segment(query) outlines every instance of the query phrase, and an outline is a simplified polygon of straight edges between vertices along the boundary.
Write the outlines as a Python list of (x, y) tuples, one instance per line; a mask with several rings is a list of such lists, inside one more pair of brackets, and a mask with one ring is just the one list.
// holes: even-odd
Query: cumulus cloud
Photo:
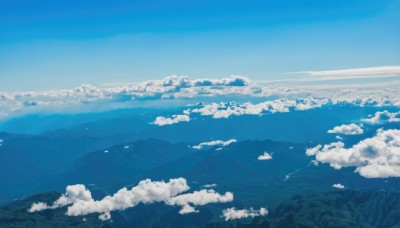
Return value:
[(327, 131), (327, 133), (334, 134), (355, 135), (363, 134), (363, 128), (362, 130), (363, 125), (362, 124), (358, 125), (353, 123), (350, 124), (345, 124), (338, 126), (337, 126), (332, 129)]
[(123, 188), (111, 196), (107, 196), (100, 200), (94, 200), (91, 195), (90, 191), (86, 189), (84, 185), (74, 185), (68, 186), (65, 193), (50, 206), (41, 202), (34, 203), (28, 211), (33, 212), (49, 209), (53, 209), (69, 205), (66, 215), (71, 216), (80, 216), (95, 213), (99, 213), (99, 219), (104, 220), (109, 220), (111, 216), (110, 212), (118, 210), (122, 210), (133, 207), (140, 203), (146, 203), (163, 202), (168, 205), (177, 206), (182, 206), (179, 213), (183, 214), (197, 212), (195, 206), (211, 203), (223, 203), (233, 201), (233, 194), (227, 191), (223, 196), (211, 189), (197, 191), (190, 193), (181, 194), (190, 189), (184, 177), (175, 179), (170, 179), (169, 182), (159, 181), (152, 181), (148, 179), (139, 182), (139, 184), (131, 189)]
[(226, 141), (218, 140), (207, 142), (203, 142), (199, 144), (192, 147), (194, 149), (206, 149), (211, 147), (218, 146), (224, 147), (230, 145), (232, 143), (234, 143), (238, 141), (235, 139), (231, 139)]
[(270, 154), (266, 151), (265, 150), (264, 154), (259, 156), (258, 159), (259, 160), (268, 160), (272, 159), (272, 155)]
[(329, 144), (323, 146), (319, 145), (313, 148), (307, 149), (306, 154), (309, 156), (315, 156), (316, 161), (323, 163), (328, 163), (332, 167), (336, 169), (340, 169), (343, 167), (356, 167), (355, 171), (365, 178), (377, 178), (400, 177), (400, 130), (395, 129), (385, 130), (379, 129), (374, 137), (368, 138), (363, 140), (349, 148), (345, 148), (344, 142), (336, 142)]
[(253, 208), (247, 209), (242, 209), (240, 210), (235, 208), (235, 207), (231, 207), (233, 208), (230, 208), (223, 210), (223, 216), (225, 219), (225, 221), (229, 221), (229, 220), (246, 218), (250, 217), (253, 218), (259, 216), (265, 216), (268, 214), (268, 210), (266, 208), (262, 208), (262, 207), (258, 210), (254, 210)]
[(155, 125), (161, 126), (175, 124), (181, 122), (186, 122), (190, 121), (190, 117), (187, 115), (173, 115), (172, 118), (168, 118), (160, 116), (156, 118), (156, 120), (154, 122)]
[(344, 189), (345, 187), (345, 186), (339, 183), (335, 184), (334, 183), (332, 187), (340, 189)]
[(377, 124), (387, 122), (400, 122), (400, 111), (398, 112), (390, 112), (386, 110), (382, 111), (379, 111), (377, 112), (373, 115), (369, 116), (369, 118), (361, 119), (365, 122), (371, 124)]

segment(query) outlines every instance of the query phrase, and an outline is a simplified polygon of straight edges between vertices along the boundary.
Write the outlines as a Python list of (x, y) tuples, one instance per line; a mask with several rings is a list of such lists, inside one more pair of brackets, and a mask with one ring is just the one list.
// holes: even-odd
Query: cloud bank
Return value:
[(181, 207), (179, 213), (184, 214), (197, 212), (195, 206), (204, 205), (211, 203), (223, 203), (233, 201), (233, 195), (230, 191), (222, 195), (211, 189), (197, 191), (181, 194), (190, 189), (184, 177), (175, 179), (170, 179), (169, 182), (159, 181), (152, 181), (148, 179), (139, 182), (139, 184), (131, 189), (123, 188), (111, 196), (107, 196), (98, 201), (93, 199), (90, 191), (83, 185), (71, 185), (66, 188), (66, 193), (59, 198), (50, 206), (42, 202), (34, 203), (28, 211), (33, 212), (49, 209), (53, 209), (69, 205), (67, 210), (66, 215), (71, 216), (81, 216), (94, 213), (99, 213), (99, 219), (104, 220), (109, 220), (111, 216), (110, 212), (118, 210), (122, 210), (133, 207), (140, 203), (147, 204), (157, 202), (163, 202), (168, 205)]
[(400, 130), (395, 129), (385, 130), (379, 129), (374, 137), (365, 139), (354, 145), (350, 148), (345, 148), (343, 142), (337, 142), (325, 145), (319, 145), (313, 148), (307, 149), (306, 154), (309, 156), (315, 156), (315, 161), (323, 163), (328, 163), (332, 167), (336, 169), (340, 169), (343, 167), (356, 167), (355, 171), (365, 178), (377, 178), (400, 177)]
[[(251, 103), (235, 104), (228, 104), (212, 103), (191, 111), (204, 115), (209, 115), (215, 118), (226, 118), (237, 115), (259, 115), (265, 113), (286, 112), (290, 110), (305, 110), (320, 107), (327, 104), (349, 104), (361, 106), (400, 106), (400, 97), (396, 95), (400, 93), (400, 86), (393, 85), (384, 87), (351, 89), (325, 88), (321, 87), (309, 88), (284, 85), (264, 85), (258, 84), (242, 76), (232, 76), (220, 79), (190, 79), (185, 76), (172, 76), (159, 80), (152, 80), (143, 82), (96, 86), (87, 84), (71, 89), (64, 89), (44, 91), (0, 92), (0, 120), (8, 119), (20, 115), (24, 115), (28, 113), (47, 112), (76, 112), (105, 111), (113, 109), (135, 107), (146, 104), (152, 106), (159, 104), (155, 101), (164, 100), (174, 101), (178, 100), (187, 104), (203, 101), (212, 98), (216, 101), (225, 101), (229, 97), (231, 101), (240, 98), (250, 101), (264, 99), (266, 101), (256, 104)], [(164, 124), (173, 123), (180, 120), (186, 121), (187, 117), (173, 117), (160, 118), (156, 123)], [(151, 105), (147, 102), (154, 102)]]
[(230, 208), (223, 210), (223, 216), (225, 219), (225, 221), (229, 221), (229, 220), (246, 218), (250, 217), (253, 218), (259, 216), (265, 216), (268, 214), (268, 210), (266, 208), (262, 208), (262, 206), (259, 210), (255, 210), (252, 208), (248, 209), (250, 210), (244, 209), (240, 210), (235, 208), (236, 207), (231, 207), (233, 208)]
[(345, 124), (338, 126), (337, 126), (332, 129), (327, 131), (327, 133), (334, 134), (354, 135), (358, 135), (363, 134), (363, 128), (362, 130), (363, 125), (362, 124), (358, 125), (353, 123), (351, 124)]

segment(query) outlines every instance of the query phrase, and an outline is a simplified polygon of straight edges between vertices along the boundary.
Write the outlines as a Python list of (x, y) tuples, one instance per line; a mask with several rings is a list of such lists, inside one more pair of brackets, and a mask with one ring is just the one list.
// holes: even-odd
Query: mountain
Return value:
[(30, 213), (27, 211), (33, 203), (38, 201), (50, 203), (61, 195), (55, 192), (43, 193), (0, 207), (0, 227), (216, 227), (268, 227), (272, 228), (301, 227), (330, 227), (334, 228), (345, 227), (400, 227), (400, 193), (391, 191), (371, 191), (339, 190), (302, 196), (298, 194), (291, 199), (281, 203), (275, 207), (270, 207), (268, 216), (262, 217), (250, 218), (239, 220), (232, 220), (227, 222), (214, 213), (221, 214), (220, 207), (218, 212), (207, 206), (202, 207), (199, 213), (184, 215), (180, 215), (177, 208), (164, 205), (160, 203), (147, 205), (141, 204), (127, 210), (113, 212), (111, 221), (100, 221), (95, 214), (75, 217), (65, 215), (66, 208)]
[(298, 195), (291, 200), (269, 210), (269, 215), (265, 217), (259, 217), (250, 222), (236, 221), (232, 221), (228, 223), (222, 222), (209, 224), (208, 227), (262, 227), (279, 228), (294, 227), (298, 228), (313, 227), (329, 227), (333, 228), (350, 227), (378, 227), (383, 228), (396, 227), (400, 227), (400, 193), (389, 191), (369, 191), (339, 190), (335, 191), (310, 195), (305, 197)]

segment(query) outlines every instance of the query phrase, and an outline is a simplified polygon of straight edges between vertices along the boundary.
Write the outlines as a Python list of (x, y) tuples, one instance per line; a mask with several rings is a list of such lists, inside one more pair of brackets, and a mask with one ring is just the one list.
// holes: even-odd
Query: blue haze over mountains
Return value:
[[(312, 158), (305, 155), (305, 150), (316, 145), (335, 141), (335, 135), (326, 134), (327, 130), (344, 123), (357, 122), (370, 114), (374, 114), (380, 108), (348, 105), (329, 105), (321, 108), (283, 113), (265, 114), (261, 116), (238, 116), (225, 119), (215, 119), (198, 115), (193, 121), (160, 127), (149, 123), (158, 115), (169, 115), (180, 110), (142, 108), (138, 109), (126, 109), (96, 113), (59, 115), (32, 115), (11, 120), (2, 124), (0, 137), (5, 141), (0, 148), (0, 180), (1, 184), (0, 201), (3, 205), (18, 205), (24, 202), (9, 203), (40, 192), (46, 201), (58, 193), (49, 193), (48, 198), (43, 192), (53, 191), (62, 192), (66, 185), (77, 183), (85, 184), (93, 193), (103, 195), (112, 193), (125, 186), (133, 186), (142, 179), (165, 180), (175, 177), (185, 177), (193, 189), (201, 189), (204, 184), (217, 183), (216, 190), (235, 192), (235, 201), (224, 205), (217, 204), (204, 207), (199, 214), (189, 215), (181, 225), (196, 224), (202, 227), (215, 222), (219, 223), (218, 211), (228, 206), (243, 207), (256, 207), (267, 206), (271, 209), (291, 200), (296, 195), (308, 196), (314, 193), (331, 192), (333, 183), (342, 183), (356, 191), (397, 191), (400, 186), (400, 181), (396, 178), (380, 179), (367, 179), (354, 172), (354, 168), (333, 169), (326, 164), (315, 166), (311, 164)], [(115, 220), (111, 225), (125, 226), (137, 216), (151, 216), (150, 210), (159, 210), (160, 215), (167, 215), (176, 209), (160, 204), (140, 205), (127, 211), (113, 212)], [(399, 123), (388, 123), (383, 125), (369, 125), (365, 126), (363, 135), (343, 136), (346, 146), (350, 146), (367, 137), (372, 137), (378, 128), (390, 129), (399, 127)], [(202, 150), (196, 150), (190, 147), (204, 141), (218, 139), (227, 140), (234, 137), (238, 142), (217, 150), (213, 147)], [(158, 217), (141, 223), (145, 227), (153, 219), (163, 226), (175, 220)], [(260, 161), (256, 158), (266, 150), (273, 153), (273, 159), (268, 161)], [(97, 219), (87, 217), (95, 226), (99, 225)], [(60, 217), (60, 221), (68, 223), (70, 218)], [(185, 215), (173, 214), (178, 220)], [(42, 213), (60, 213), (61, 208), (52, 212)], [(246, 220), (252, 224), (258, 221)], [(198, 223), (202, 219), (208, 222)]]

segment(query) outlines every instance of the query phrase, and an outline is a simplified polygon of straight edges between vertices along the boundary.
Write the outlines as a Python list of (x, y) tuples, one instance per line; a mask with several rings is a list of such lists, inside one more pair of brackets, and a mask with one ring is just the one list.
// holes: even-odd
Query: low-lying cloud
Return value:
[(265, 154), (260, 155), (258, 158), (258, 160), (271, 160), (272, 159), (272, 155), (267, 152), (266, 150), (264, 153)]
[(358, 135), (363, 134), (363, 125), (361, 124), (357, 125), (359, 124), (350, 123), (352, 124), (345, 124), (338, 126), (337, 126), (332, 129), (327, 131), (327, 133), (334, 134), (354, 135)]
[(332, 167), (336, 169), (340, 169), (343, 167), (356, 167), (355, 171), (365, 178), (377, 178), (400, 177), (400, 130), (395, 129), (385, 130), (379, 129), (375, 136), (363, 140), (349, 148), (345, 148), (344, 142), (336, 142), (329, 144), (323, 146), (319, 145), (313, 148), (307, 149), (306, 154), (309, 156), (315, 156), (315, 161), (323, 163), (328, 163)]
[(250, 217), (253, 218), (259, 216), (265, 216), (268, 214), (268, 210), (266, 208), (262, 208), (262, 207), (258, 210), (254, 210), (253, 208), (247, 209), (242, 209), (240, 210), (235, 208), (235, 207), (231, 207), (233, 208), (230, 208), (223, 210), (223, 216), (225, 220), (225, 221), (229, 221), (229, 220), (246, 218)]
[(156, 125), (161, 126), (175, 124), (181, 122), (186, 122), (190, 121), (190, 117), (187, 115), (173, 115), (171, 118), (165, 117), (160, 116), (156, 118), (156, 119), (153, 123)]
[(335, 184), (333, 184), (332, 187), (335, 188), (340, 189), (344, 189), (345, 187), (345, 186), (339, 183)]
[(238, 141), (235, 139), (231, 139), (226, 141), (218, 140), (207, 142), (203, 142), (197, 145), (191, 147), (194, 149), (206, 149), (217, 146), (222, 147), (224, 147), (236, 142)]
[(181, 207), (180, 214), (184, 214), (198, 212), (195, 207), (212, 203), (224, 203), (233, 201), (233, 195), (230, 191), (222, 195), (211, 189), (206, 189), (189, 193), (183, 193), (190, 189), (184, 177), (183, 178), (170, 179), (169, 182), (159, 181), (152, 181), (148, 179), (140, 181), (138, 185), (129, 190), (125, 188), (120, 189), (118, 192), (111, 196), (107, 196), (100, 200), (94, 200), (89, 190), (82, 184), (68, 186), (65, 193), (51, 205), (40, 202), (34, 203), (28, 211), (31, 213), (47, 209), (53, 209), (65, 206), (69, 206), (65, 215), (72, 216), (82, 216), (94, 213), (99, 213), (99, 219), (103, 220), (107, 220), (111, 218), (111, 211), (124, 210), (135, 206), (140, 203), (147, 204), (157, 202), (163, 202), (168, 205)]

